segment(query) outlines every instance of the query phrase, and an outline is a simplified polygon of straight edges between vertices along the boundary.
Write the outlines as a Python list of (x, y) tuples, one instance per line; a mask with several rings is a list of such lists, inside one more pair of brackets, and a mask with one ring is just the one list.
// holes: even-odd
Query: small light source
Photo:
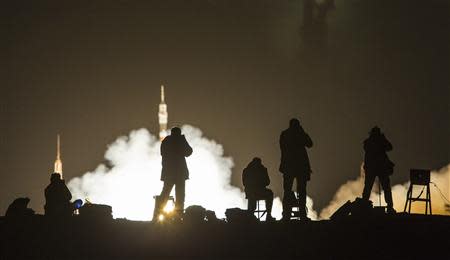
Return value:
[(161, 213), (158, 217), (159, 222), (160, 221), (163, 221), (164, 219), (164, 215), (162, 214)]
[(169, 214), (174, 211), (175, 207), (175, 205), (173, 201), (172, 200), (168, 200), (164, 208), (163, 209), (163, 210), (165, 214)]
[(83, 203), (84, 202), (80, 199), (78, 199), (74, 201), (73, 204), (75, 208), (76, 209), (80, 209), (82, 207)]
[(80, 199), (78, 199), (73, 202), (74, 212), (73, 211), (74, 215), (79, 215), (79, 210), (83, 205), (83, 201)]

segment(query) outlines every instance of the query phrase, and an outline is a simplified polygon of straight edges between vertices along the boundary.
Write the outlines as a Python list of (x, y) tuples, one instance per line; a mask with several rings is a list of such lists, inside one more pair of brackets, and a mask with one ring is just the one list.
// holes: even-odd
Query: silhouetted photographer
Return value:
[(365, 184), (363, 192), (363, 199), (369, 200), (371, 191), (376, 177), (378, 177), (384, 192), (385, 199), (387, 206), (388, 213), (394, 213), (392, 196), (389, 176), (393, 174), (394, 164), (388, 157), (386, 152), (390, 151), (393, 149), (392, 145), (381, 131), (379, 127), (373, 127), (369, 133), (369, 137), (364, 142), (364, 147), (365, 155), (364, 160), (365, 180)]
[(245, 188), (245, 193), (248, 200), (248, 212), (254, 212), (256, 208), (256, 202), (261, 199), (265, 200), (265, 205), (267, 212), (266, 220), (270, 221), (274, 220), (271, 214), (273, 202), (273, 191), (265, 187), (270, 184), (270, 181), (267, 169), (262, 163), (260, 158), (255, 157), (247, 166), (243, 171), (242, 178), (243, 184)]
[(72, 196), (64, 181), (58, 173), (51, 174), (50, 183), (45, 190), (45, 195), (46, 203), (44, 207), (46, 216), (55, 217), (67, 217), (72, 216), (73, 212), (75, 208), (74, 204), (70, 202)]
[(309, 158), (306, 149), (312, 147), (313, 143), (309, 135), (304, 130), (300, 124), (299, 119), (290, 119), (289, 128), (283, 131), (280, 137), (281, 159), (279, 170), (283, 175), (283, 187), (284, 191), (283, 200), (283, 220), (288, 220), (291, 218), (292, 208), (292, 187), (295, 178), (297, 185), (299, 213), (301, 219), (307, 219), (306, 200), (306, 187), (311, 175), (311, 170)]
[(21, 219), (27, 217), (31, 217), (36, 213), (30, 208), (28, 208), (28, 204), (31, 200), (27, 197), (22, 197), (24, 198), (18, 198), (16, 199), (9, 205), (5, 214), (6, 219)]
[(163, 188), (156, 206), (155, 208), (162, 212), (163, 208), (165, 205), (172, 189), (175, 185), (175, 195), (176, 199), (175, 204), (175, 210), (178, 215), (182, 214), (184, 209), (185, 191), (185, 182), (189, 177), (189, 172), (185, 158), (191, 155), (193, 151), (191, 147), (188, 143), (184, 135), (181, 134), (181, 129), (175, 126), (171, 131), (171, 135), (167, 136), (162, 142), (161, 146), (162, 164), (162, 168), (161, 179), (164, 183)]

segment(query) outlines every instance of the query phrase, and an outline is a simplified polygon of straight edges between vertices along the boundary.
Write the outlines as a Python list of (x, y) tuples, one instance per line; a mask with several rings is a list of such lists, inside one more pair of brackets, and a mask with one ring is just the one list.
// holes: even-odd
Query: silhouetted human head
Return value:
[(262, 162), (262, 161), (259, 157), (255, 157), (253, 158), (251, 163), (256, 164), (261, 164)]
[(53, 183), (61, 180), (61, 177), (59, 173), (53, 173), (51, 176), (50, 181)]
[(298, 119), (294, 118), (292, 118), (289, 122), (289, 128), (298, 129), (300, 128), (300, 121)]
[(374, 126), (369, 133), (371, 137), (372, 136), (376, 136), (381, 134), (381, 130), (378, 126)]
[(176, 136), (180, 136), (181, 134), (181, 129), (178, 127), (173, 127), (171, 130), (171, 135)]

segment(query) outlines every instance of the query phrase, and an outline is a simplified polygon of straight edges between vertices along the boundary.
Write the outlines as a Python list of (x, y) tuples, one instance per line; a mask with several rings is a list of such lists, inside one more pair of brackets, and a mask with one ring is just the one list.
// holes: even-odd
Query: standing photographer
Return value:
[(181, 215), (184, 209), (185, 191), (185, 180), (189, 178), (189, 173), (185, 158), (191, 155), (193, 151), (185, 138), (185, 136), (181, 134), (181, 129), (175, 126), (171, 131), (171, 135), (167, 136), (162, 142), (161, 146), (162, 164), (161, 180), (165, 183), (159, 198), (159, 205), (157, 205), (157, 209), (162, 213), (162, 209), (166, 203), (172, 189), (175, 185), (175, 198), (176, 196), (175, 209), (177, 214)]
[(371, 191), (376, 177), (378, 177), (384, 192), (385, 200), (387, 204), (387, 209), (388, 213), (395, 213), (393, 206), (393, 202), (391, 189), (389, 176), (393, 174), (394, 163), (390, 161), (386, 152), (390, 151), (393, 149), (392, 145), (381, 131), (379, 127), (375, 126), (371, 130), (368, 137), (364, 142), (364, 147), (365, 155), (364, 160), (365, 180), (365, 184), (363, 192), (363, 199), (369, 200)]
[(310, 162), (306, 148), (310, 148), (314, 145), (309, 135), (305, 132), (298, 119), (294, 118), (289, 121), (289, 128), (283, 131), (280, 136), (281, 161), (279, 169), (283, 176), (283, 187), (284, 191), (283, 200), (283, 220), (288, 220), (291, 218), (292, 206), (292, 187), (295, 179), (297, 184), (299, 214), (301, 220), (308, 220), (306, 206), (307, 192), (306, 190), (308, 181), (310, 180), (311, 170)]

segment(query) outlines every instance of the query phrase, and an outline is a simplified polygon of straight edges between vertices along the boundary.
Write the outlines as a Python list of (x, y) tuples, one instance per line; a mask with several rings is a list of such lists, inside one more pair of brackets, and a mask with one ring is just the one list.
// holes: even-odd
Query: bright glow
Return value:
[(165, 218), (163, 214), (160, 214), (158, 217), (158, 221), (162, 222), (162, 220), (163, 222)]
[(169, 214), (174, 211), (175, 207), (175, 205), (172, 200), (168, 200), (164, 208), (163, 209), (164, 213)]
[[(92, 203), (106, 204), (112, 206), (114, 218), (125, 218), (135, 220), (151, 220), (154, 208), (154, 201), (153, 196), (160, 194), (163, 184), (160, 180), (161, 168), (160, 143), (158, 138), (151, 134), (145, 129), (133, 130), (128, 136), (121, 136), (109, 146), (105, 154), (105, 158), (110, 168), (101, 163), (96, 169), (68, 182), (68, 186), (73, 195), (74, 199), (81, 198), (89, 198)], [(225, 209), (236, 207), (245, 209), (247, 205), (244, 193), (238, 188), (230, 185), (231, 171), (233, 164), (232, 158), (223, 156), (223, 146), (204, 137), (199, 129), (185, 124), (181, 130), (194, 150), (193, 154), (186, 159), (190, 173), (190, 179), (186, 181), (186, 198), (185, 207), (192, 205), (199, 205), (209, 210), (213, 210), (219, 218), (224, 218)], [(273, 217), (281, 218), (282, 207), (280, 198), (275, 198), (273, 208)], [(316, 214), (312, 209), (312, 200), (308, 198), (309, 217), (316, 219)]]

